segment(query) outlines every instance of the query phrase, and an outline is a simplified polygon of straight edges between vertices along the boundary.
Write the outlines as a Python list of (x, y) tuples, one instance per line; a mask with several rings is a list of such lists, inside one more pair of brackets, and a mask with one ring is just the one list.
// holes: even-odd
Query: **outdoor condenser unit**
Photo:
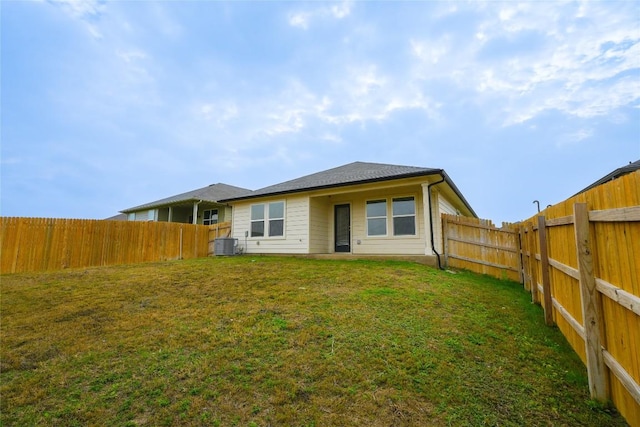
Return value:
[(219, 256), (231, 256), (236, 254), (236, 249), (238, 239), (232, 238), (216, 238), (214, 242), (214, 255)]

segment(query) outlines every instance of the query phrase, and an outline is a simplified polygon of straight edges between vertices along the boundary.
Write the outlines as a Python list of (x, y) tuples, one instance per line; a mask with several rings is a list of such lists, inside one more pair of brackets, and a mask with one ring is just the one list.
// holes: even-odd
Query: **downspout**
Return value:
[(433, 213), (432, 215), (431, 187), (441, 183), (445, 181), (445, 177), (442, 170), (439, 173), (442, 179), (438, 181), (432, 183), (427, 186), (427, 191), (429, 212), (430, 234), (430, 241), (432, 250), (435, 254), (437, 258), (437, 262), (439, 270), (443, 270), (441, 263), (440, 254), (436, 250), (434, 240)]

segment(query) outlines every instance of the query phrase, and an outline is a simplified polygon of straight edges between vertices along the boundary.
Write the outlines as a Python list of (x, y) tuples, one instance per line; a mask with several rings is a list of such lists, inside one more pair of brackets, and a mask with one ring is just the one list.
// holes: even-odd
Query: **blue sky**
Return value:
[(537, 212), (533, 200), (545, 205), (560, 202), (618, 167), (640, 158), (640, 2), (579, 2), (293, 2), (81, 1), (3, 1), (1, 5), (1, 216), (105, 218), (127, 208), (219, 182), (255, 189), (358, 160), (445, 169), (479, 215), (497, 223), (525, 219)]

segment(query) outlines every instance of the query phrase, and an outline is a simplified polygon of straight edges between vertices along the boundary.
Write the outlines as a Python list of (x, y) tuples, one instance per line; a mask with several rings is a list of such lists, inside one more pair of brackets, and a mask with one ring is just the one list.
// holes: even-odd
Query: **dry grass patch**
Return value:
[(585, 369), (558, 331), (544, 326), (540, 308), (531, 304), (519, 285), (465, 273), (453, 275), (416, 264), (399, 262), (336, 261), (244, 256), (91, 269), (42, 274), (6, 275), (2, 277), (1, 419), (3, 425), (160, 425), (317, 426), (340, 425), (394, 426), (409, 425), (625, 425), (619, 414), (589, 402)]

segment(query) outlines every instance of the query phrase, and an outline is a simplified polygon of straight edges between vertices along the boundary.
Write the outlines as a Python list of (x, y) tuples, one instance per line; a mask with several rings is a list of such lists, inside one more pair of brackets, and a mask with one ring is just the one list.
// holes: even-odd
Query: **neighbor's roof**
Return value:
[(413, 177), (433, 175), (441, 175), (473, 215), (477, 215), (455, 185), (442, 169), (360, 162), (355, 162), (349, 164), (270, 186), (227, 199), (220, 200), (224, 202), (243, 200), (266, 196), (279, 195), (315, 190), (333, 188), (352, 185), (394, 180)]
[(573, 196), (575, 196), (598, 186), (605, 183), (637, 170), (640, 170), (640, 160), (633, 162), (629, 162), (629, 164), (619, 168), (608, 174), (587, 187), (580, 191)]
[(239, 196), (251, 192), (248, 189), (237, 187), (222, 183), (217, 183), (205, 187), (180, 194), (159, 200), (120, 211), (126, 213), (182, 203), (202, 201), (216, 203), (221, 200)]
[(116, 221), (127, 221), (127, 215), (123, 213), (120, 214), (106, 218), (105, 219), (105, 220)]

